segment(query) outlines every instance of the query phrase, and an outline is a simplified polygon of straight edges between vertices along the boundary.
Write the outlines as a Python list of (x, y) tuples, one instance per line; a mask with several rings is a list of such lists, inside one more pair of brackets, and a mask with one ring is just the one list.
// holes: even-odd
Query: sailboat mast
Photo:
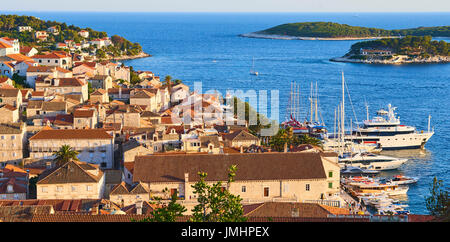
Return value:
[(318, 112), (318, 92), (317, 81), (316, 83), (315, 99), (315, 122), (318, 123), (319, 123)]
[(345, 128), (345, 90), (344, 92), (345, 87), (344, 72), (342, 72), (342, 99), (341, 106), (342, 104), (341, 111), (341, 130), (342, 134), (341, 138), (342, 140), (342, 144), (344, 144)]

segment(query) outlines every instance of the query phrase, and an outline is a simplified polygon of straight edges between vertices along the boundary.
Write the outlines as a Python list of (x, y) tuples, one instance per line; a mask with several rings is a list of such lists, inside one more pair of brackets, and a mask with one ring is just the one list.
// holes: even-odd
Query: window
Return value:
[(48, 190), (47, 187), (42, 187), (41, 190), (43, 193), (47, 193)]
[(72, 192), (76, 192), (77, 188), (76, 190), (76, 186), (71, 186)]
[(242, 186), (242, 192), (246, 192), (246, 186)]
[(289, 184), (284, 184), (283, 188), (283, 192), (288, 192), (289, 190)]
[(92, 191), (92, 186), (91, 185), (87, 185), (86, 187), (87, 191)]
[(264, 187), (264, 197), (268, 197), (269, 195), (269, 187)]
[(328, 175), (330, 178), (333, 177), (333, 172), (331, 171), (330, 170)]
[(63, 191), (63, 187), (61, 186), (57, 186), (57, 190), (56, 188), (57, 192), (62, 192)]
[(11, 138), (11, 140), (14, 140), (15, 139), (15, 135), (12, 135)]
[(175, 194), (177, 194), (177, 189), (173, 189), (175, 188), (171, 189), (170, 190), (170, 195), (173, 196)]
[(333, 188), (333, 183), (331, 182), (328, 183), (328, 188), (331, 188), (329, 189)]
[(310, 191), (310, 184), (306, 184), (306, 191)]

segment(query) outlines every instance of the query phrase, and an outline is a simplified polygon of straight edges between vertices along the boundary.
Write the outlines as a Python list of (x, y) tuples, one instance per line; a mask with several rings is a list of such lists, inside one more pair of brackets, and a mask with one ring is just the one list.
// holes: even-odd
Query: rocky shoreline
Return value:
[(399, 38), (397, 37), (390, 36), (382, 37), (342, 37), (332, 38), (312, 37), (302, 37), (283, 35), (272, 35), (264, 34), (256, 32), (252, 32), (252, 33), (241, 34), (237, 36), (251, 38), (273, 39), (294, 40), (372, 40), (386, 38)]
[(375, 59), (369, 59), (365, 60), (359, 59), (351, 59), (347, 57), (339, 57), (330, 59), (330, 61), (339, 62), (361, 63), (366, 64), (388, 64), (392, 65), (405, 64), (417, 64), (440, 63), (450, 63), (450, 56), (435, 56), (427, 58), (409, 58), (408, 56), (398, 55), (396, 56), (395, 56), (391, 59), (387, 60)]
[(125, 56), (115, 57), (114, 57), (107, 59), (113, 61), (126, 60), (138, 59), (143, 58), (149, 57), (153, 56), (144, 52), (142, 52), (137, 55), (131, 56), (123, 55)]

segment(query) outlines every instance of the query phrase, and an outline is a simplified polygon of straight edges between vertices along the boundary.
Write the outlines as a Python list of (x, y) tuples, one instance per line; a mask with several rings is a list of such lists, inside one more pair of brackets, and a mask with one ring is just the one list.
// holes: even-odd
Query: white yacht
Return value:
[(398, 168), (408, 160), (406, 159), (396, 158), (387, 156), (379, 155), (367, 152), (362, 152), (358, 153), (344, 154), (339, 157), (339, 164), (343, 169), (346, 165), (349, 166), (353, 166), (369, 170), (393, 170)]
[(414, 126), (401, 125), (400, 120), (394, 112), (396, 108), (388, 104), (388, 110), (380, 110), (376, 113), (379, 115), (370, 120), (365, 120), (361, 126), (352, 130), (352, 135), (346, 135), (344, 139), (355, 141), (359, 143), (365, 143), (363, 144), (374, 143), (379, 144), (383, 150), (402, 149), (406, 149), (423, 148), (425, 144), (431, 137), (434, 133), (434, 131), (430, 131), (430, 116), (428, 122), (428, 131), (424, 131), (418, 132)]

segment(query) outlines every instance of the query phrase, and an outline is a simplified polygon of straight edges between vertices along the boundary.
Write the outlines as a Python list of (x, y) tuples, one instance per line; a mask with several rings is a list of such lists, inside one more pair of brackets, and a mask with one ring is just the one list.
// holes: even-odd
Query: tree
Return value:
[(323, 146), (322, 142), (318, 139), (310, 136), (306, 134), (299, 139), (301, 145), (302, 144), (308, 144), (316, 146), (323, 148)]
[(438, 179), (434, 176), (433, 182), (430, 189), (430, 196), (426, 198), (426, 205), (427, 209), (430, 213), (430, 215), (435, 216), (439, 220), (450, 221), (449, 200), (449, 195), (447, 190), (443, 188), (443, 181)]
[[(160, 207), (155, 209), (150, 213), (152, 215), (149, 217), (139, 221), (140, 222), (176, 222), (176, 218), (183, 216), (183, 213), (187, 211), (187, 209), (182, 205), (177, 203), (177, 192), (176, 192), (172, 194), (172, 195), (170, 203), (168, 205)], [(157, 204), (160, 204), (161, 198), (157, 197), (154, 198), (158, 201)], [(167, 191), (167, 188), (162, 191), (164, 192)]]
[(272, 148), (278, 151), (283, 151), (286, 144), (288, 146), (300, 144), (300, 140), (297, 136), (293, 135), (293, 131), (292, 127), (289, 127), (284, 129), (282, 128), (279, 129), (276, 135), (272, 136), (272, 137), (269, 143)]
[(172, 84), (172, 77), (170, 75), (166, 75), (164, 81), (165, 79), (164, 86), (165, 84), (168, 88), (169, 90), (169, 92)]
[(79, 161), (78, 157), (77, 156), (79, 153), (71, 148), (69, 145), (64, 145), (59, 149), (60, 150), (53, 153), (53, 154), (55, 157), (56, 164), (57, 166), (61, 166), (70, 161), (70, 160), (74, 160)]
[(203, 172), (199, 172), (200, 180), (191, 187), (194, 188), (193, 194), (197, 194), (197, 200), (199, 204), (194, 207), (191, 222), (244, 222), (248, 219), (243, 216), (243, 210), (241, 202), (242, 200), (239, 195), (237, 196), (230, 193), (229, 188), (234, 179), (237, 169), (235, 165), (234, 165), (229, 168), (228, 181), (224, 188), (221, 181), (211, 185), (208, 185), (205, 181), (207, 173)]

